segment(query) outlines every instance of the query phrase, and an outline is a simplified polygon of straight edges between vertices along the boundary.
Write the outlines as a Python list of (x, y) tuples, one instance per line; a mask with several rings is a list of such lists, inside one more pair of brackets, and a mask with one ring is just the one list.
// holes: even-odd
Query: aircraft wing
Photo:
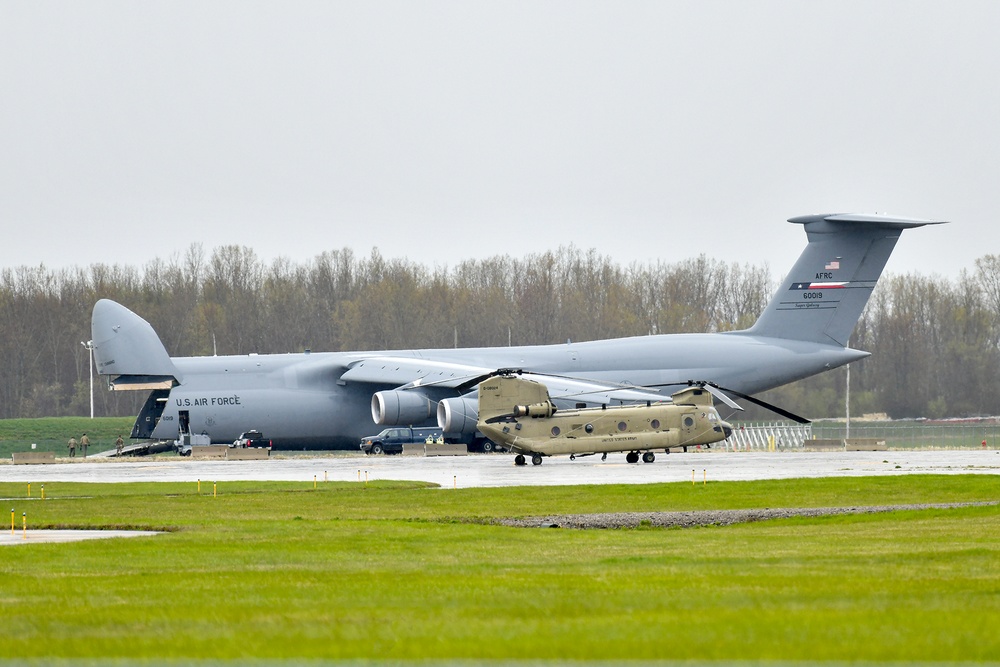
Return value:
[(347, 371), (341, 376), (341, 380), (351, 382), (395, 385), (402, 389), (406, 389), (429, 385), (444, 388), (455, 388), (475, 377), (489, 374), (497, 369), (492, 368), (411, 357), (373, 356), (352, 363)]
[[(353, 362), (340, 380), (351, 382), (395, 385), (400, 389), (415, 389), (420, 387), (457, 388), (495, 372), (495, 368), (418, 358), (389, 356), (374, 356)], [(619, 402), (669, 401), (670, 397), (651, 389), (598, 382), (586, 379), (532, 373), (526, 370), (521, 376), (540, 382), (548, 388), (551, 397), (566, 402), (583, 402), (594, 404)]]
[(625, 385), (618, 385), (562, 376), (555, 376), (525, 372), (521, 377), (539, 382), (547, 387), (550, 397), (554, 401), (564, 403), (585, 403), (593, 405), (609, 405), (616, 401), (621, 403), (654, 402), (670, 402), (670, 396), (650, 389)]

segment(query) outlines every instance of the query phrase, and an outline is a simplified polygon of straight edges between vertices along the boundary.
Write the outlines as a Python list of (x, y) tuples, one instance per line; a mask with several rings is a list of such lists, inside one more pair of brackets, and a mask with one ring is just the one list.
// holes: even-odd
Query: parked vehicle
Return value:
[(206, 446), (211, 444), (209, 435), (197, 434), (183, 433), (178, 440), (174, 441), (173, 445), (176, 452), (181, 456), (191, 456), (193, 446)]
[(404, 444), (444, 444), (443, 431), (439, 428), (425, 428), (393, 427), (385, 429), (376, 435), (366, 436), (361, 441), (360, 448), (367, 454), (397, 454), (402, 452)]
[(265, 439), (260, 431), (254, 429), (243, 433), (233, 442), (232, 447), (238, 447), (245, 448), (249, 447), (256, 448), (271, 448), (271, 442)]

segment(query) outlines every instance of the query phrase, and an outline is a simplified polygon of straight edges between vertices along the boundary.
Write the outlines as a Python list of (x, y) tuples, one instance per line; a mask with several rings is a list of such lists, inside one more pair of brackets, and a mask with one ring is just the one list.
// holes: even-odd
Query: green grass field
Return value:
[(14, 662), (93, 659), (136, 661), (191, 660), (569, 660), (578, 661), (665, 660), (979, 662), (1000, 661), (1000, 508), (993, 506), (787, 520), (711, 528), (603, 530), (513, 528), (469, 522), (473, 519), (558, 513), (994, 501), (1000, 489), (996, 476), (909, 476), (894, 478), (830, 479), (735, 483), (441, 490), (414, 483), (318, 484), (250, 482), (221, 484), (216, 498), (210, 485), (180, 484), (46, 484), (47, 500), (27, 499), (23, 484), (0, 483), (0, 492), (19, 520), (26, 511), (30, 527), (139, 527), (171, 530), (154, 537), (0, 547), (0, 627), (4, 628), (2, 657)]
[[(116, 437), (120, 434), (129, 442), (128, 438), (135, 420), (134, 417), (110, 418), (61, 417), (56, 418), (22, 419), (10, 419), (0, 420), (0, 457), (10, 459), (12, 451), (30, 451), (32, 442), (37, 445), (36, 451), (53, 451), (60, 457), (68, 455), (67, 443), (71, 436), (79, 439), (83, 433), (87, 433), (92, 445), (87, 453), (94, 453), (114, 449)], [(78, 448), (77, 455), (82, 457), (82, 453)]]

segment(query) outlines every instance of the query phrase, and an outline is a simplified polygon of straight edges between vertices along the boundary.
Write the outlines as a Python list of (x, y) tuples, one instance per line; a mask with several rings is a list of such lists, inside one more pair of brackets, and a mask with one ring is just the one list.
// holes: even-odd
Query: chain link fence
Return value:
[(805, 449), (807, 440), (844, 440), (867, 439), (884, 441), (889, 449), (1000, 449), (1000, 423), (996, 420), (979, 420), (948, 422), (921, 420), (866, 422), (851, 422), (850, 427), (842, 421), (818, 421), (804, 425), (786, 421), (762, 422), (733, 422), (734, 431), (730, 439), (713, 447), (726, 451), (792, 451)]

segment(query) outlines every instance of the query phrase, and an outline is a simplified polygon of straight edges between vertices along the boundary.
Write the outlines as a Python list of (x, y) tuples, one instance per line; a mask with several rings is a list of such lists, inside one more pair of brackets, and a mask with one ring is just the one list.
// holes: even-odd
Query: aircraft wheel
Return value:
[(522, 466), (526, 465), (525, 458), (523, 455), (518, 454), (517, 456), (516, 454), (514, 461), (516, 466)]
[(494, 445), (492, 441), (487, 440), (482, 443), (482, 451), (485, 453), (492, 453), (494, 450)]
[(542, 461), (542, 456), (538, 454), (534, 454), (532, 457), (532, 464), (536, 466), (541, 465)]
[(629, 452), (626, 457), (627, 463), (637, 463), (639, 459), (639, 455), (638, 452)]
[(379, 455), (384, 453), (384, 447), (380, 444), (374, 444), (370, 450), (373, 455)]
[(655, 456), (653, 452), (645, 452), (642, 457), (644, 463), (653, 463), (655, 460)]

